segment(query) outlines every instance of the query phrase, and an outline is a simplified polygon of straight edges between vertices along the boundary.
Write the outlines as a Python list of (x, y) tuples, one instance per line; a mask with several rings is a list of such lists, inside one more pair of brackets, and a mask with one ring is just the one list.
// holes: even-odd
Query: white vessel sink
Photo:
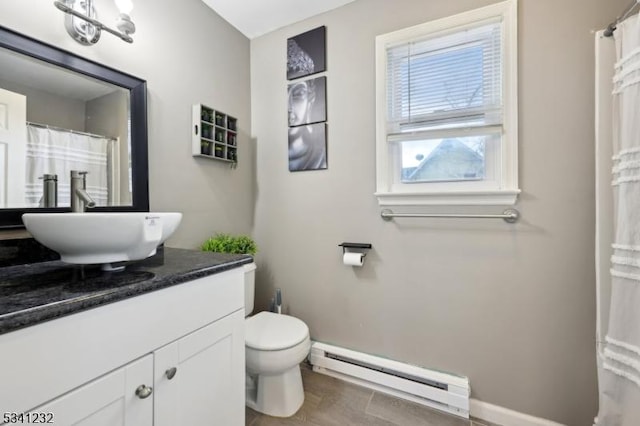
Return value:
[(116, 212), (107, 213), (27, 213), (22, 216), (23, 223), (34, 238), (43, 245), (59, 253), (62, 261), (75, 264), (102, 264), (143, 259), (155, 254), (156, 247), (166, 240), (177, 228), (182, 218), (182, 213)]

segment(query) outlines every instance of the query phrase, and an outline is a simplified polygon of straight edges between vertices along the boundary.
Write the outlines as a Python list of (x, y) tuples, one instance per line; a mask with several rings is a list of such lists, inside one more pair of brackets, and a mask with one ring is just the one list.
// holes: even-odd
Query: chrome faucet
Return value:
[(71, 170), (70, 188), (71, 212), (80, 213), (84, 212), (86, 208), (90, 208), (95, 206), (95, 202), (86, 191), (86, 174), (89, 172), (83, 171)]
[(57, 198), (58, 192), (57, 180), (58, 178), (56, 174), (45, 174), (38, 179), (43, 179), (43, 195), (40, 203), (40, 207), (45, 207), (49, 208), (53, 207), (57, 207)]

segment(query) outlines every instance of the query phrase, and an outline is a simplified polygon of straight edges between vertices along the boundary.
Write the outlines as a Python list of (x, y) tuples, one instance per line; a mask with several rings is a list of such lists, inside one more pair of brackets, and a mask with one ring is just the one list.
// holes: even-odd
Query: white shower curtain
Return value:
[(36, 207), (40, 206), (43, 190), (43, 182), (39, 178), (44, 174), (56, 174), (58, 178), (58, 206), (70, 206), (70, 170), (76, 170), (87, 171), (87, 191), (98, 206), (106, 206), (110, 200), (109, 193), (109, 166), (108, 161), (110, 146), (116, 141), (105, 137), (99, 137), (51, 128), (45, 128), (34, 125), (27, 125), (28, 137), (27, 148), (26, 187), (25, 202), (28, 207)]
[[(597, 260), (610, 256), (610, 273), (608, 277), (601, 273), (603, 262), (599, 262), (598, 279), (598, 346), (599, 410), (596, 424), (602, 426), (640, 426), (640, 23), (637, 15), (620, 23), (614, 34), (616, 55), (612, 89), (611, 107), (613, 111), (612, 130), (612, 169), (609, 175), (612, 189), (613, 201), (612, 213), (608, 219), (612, 226), (610, 249), (603, 248), (601, 237), (607, 235), (606, 215), (599, 214), (607, 210), (598, 205)], [(600, 197), (605, 190), (598, 186), (598, 204), (608, 197)], [(597, 158), (597, 164), (602, 164), (602, 158)], [(602, 138), (598, 137), (598, 143), (603, 144)], [(602, 127), (596, 132), (601, 136)]]

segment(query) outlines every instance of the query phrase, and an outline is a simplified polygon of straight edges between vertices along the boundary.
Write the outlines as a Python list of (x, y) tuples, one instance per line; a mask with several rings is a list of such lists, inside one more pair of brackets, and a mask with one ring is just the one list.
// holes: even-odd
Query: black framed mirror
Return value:
[[(146, 81), (0, 26), (0, 228), (23, 228), (21, 214), (28, 212), (60, 212), (71, 211), (65, 199), (69, 169), (86, 169), (99, 163), (100, 171), (89, 171), (87, 182), (89, 194), (94, 189), (97, 198), (101, 200), (92, 211), (149, 211)], [(57, 176), (59, 193), (55, 208), (49, 203), (43, 204), (44, 192), (42, 176), (53, 173)], [(42, 142), (47, 137), (63, 142)], [(9, 132), (12, 128), (22, 132), (12, 136)], [(23, 111), (13, 115), (13, 111)]]

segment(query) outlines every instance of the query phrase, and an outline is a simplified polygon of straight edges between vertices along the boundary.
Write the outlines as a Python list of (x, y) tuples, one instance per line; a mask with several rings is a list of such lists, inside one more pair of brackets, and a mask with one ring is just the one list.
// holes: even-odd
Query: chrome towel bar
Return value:
[(383, 209), (381, 212), (381, 216), (383, 220), (388, 221), (395, 217), (414, 218), (478, 218), (503, 219), (509, 223), (514, 223), (518, 221), (520, 214), (518, 210), (510, 208), (505, 210), (504, 210), (502, 214), (451, 214), (429, 213), (425, 214), (417, 213), (395, 213), (389, 209)]

